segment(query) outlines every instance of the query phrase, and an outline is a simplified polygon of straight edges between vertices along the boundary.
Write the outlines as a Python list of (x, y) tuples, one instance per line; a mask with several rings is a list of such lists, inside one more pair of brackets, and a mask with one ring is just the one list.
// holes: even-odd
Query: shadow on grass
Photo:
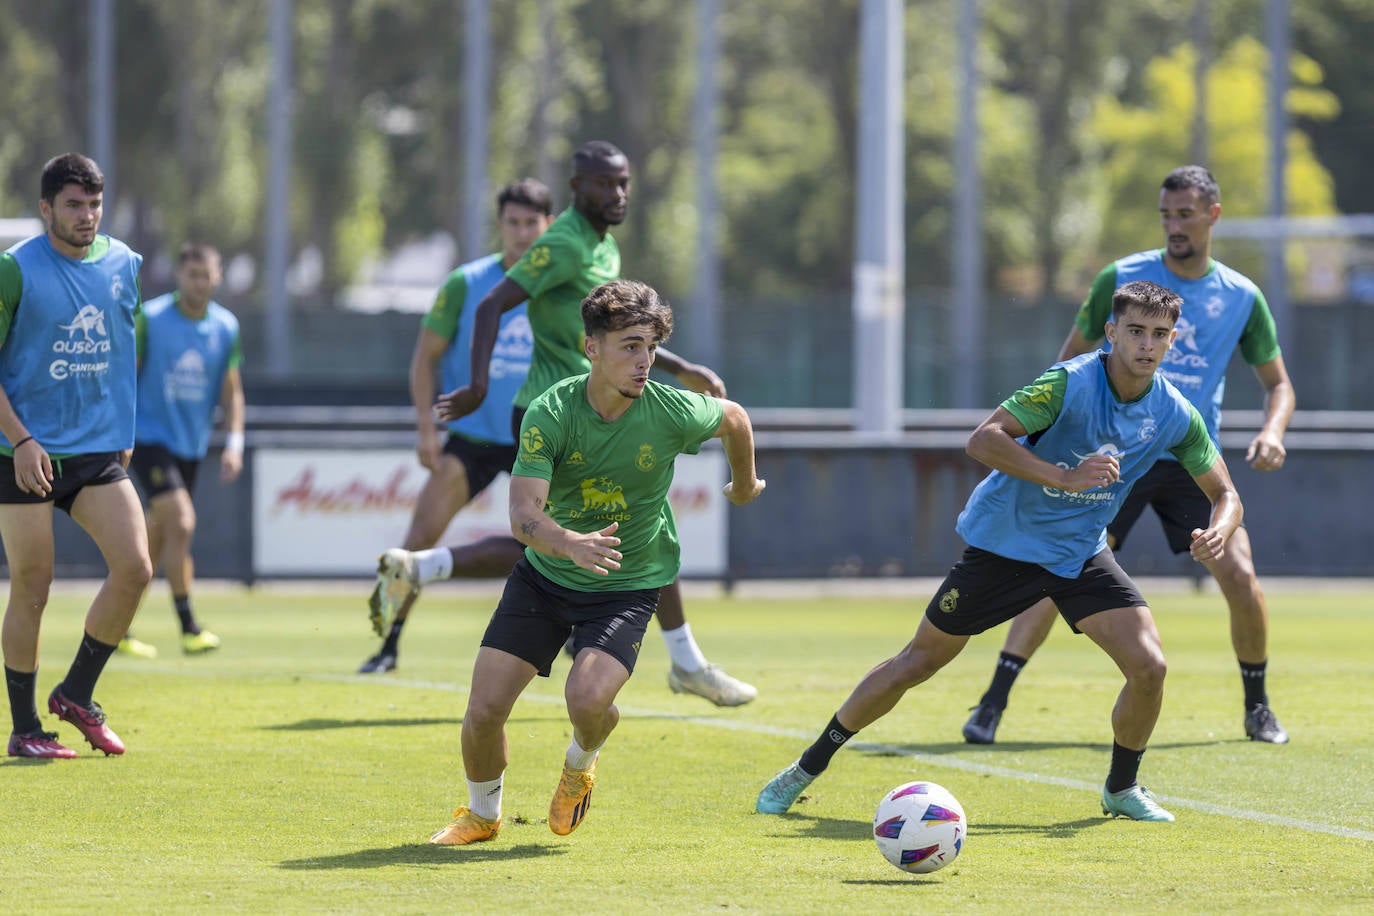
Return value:
[[(900, 757), (908, 754), (923, 753), (934, 755), (987, 754), (1073, 749), (1111, 752), (1110, 740), (1088, 742), (1036, 741), (1005, 742), (999, 741), (990, 745), (976, 745), (961, 741), (957, 742), (892, 744), (893, 750), (867, 750), (861, 752), (874, 757)], [(1250, 740), (1243, 737), (1235, 739), (1212, 739), (1204, 741), (1178, 742), (1151, 742), (1149, 746), (1152, 750), (1212, 747)]]
[(278, 867), (287, 870), (369, 869), (398, 865), (441, 865), (496, 862), (543, 858), (567, 853), (566, 847), (546, 844), (500, 845), (498, 840), (496, 845), (487, 843), (456, 847), (425, 844), (408, 844), (388, 848), (368, 849), (337, 855), (282, 861)]
[(779, 815), (764, 815), (802, 828), (801, 832), (774, 835), (782, 839), (823, 839), (847, 841), (867, 841), (873, 828), (871, 821), (839, 818), (818, 817), (796, 810)]
[(439, 725), (461, 725), (462, 717), (427, 717), (421, 718), (338, 719), (334, 718), (316, 718), (300, 720), (295, 722), (261, 726), (263, 730), (286, 731), (319, 731), (348, 728), (393, 727), (409, 727)]

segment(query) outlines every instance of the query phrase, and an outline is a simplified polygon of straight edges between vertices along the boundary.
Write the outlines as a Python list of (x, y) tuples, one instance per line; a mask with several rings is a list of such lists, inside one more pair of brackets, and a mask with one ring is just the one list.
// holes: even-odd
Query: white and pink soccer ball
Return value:
[(949, 791), (934, 782), (914, 781), (896, 787), (887, 793), (878, 806), (874, 819), (874, 838), (884, 857), (894, 866), (908, 873), (929, 873), (940, 869), (954, 861), (961, 851), (966, 838), (967, 822), (961, 805)]

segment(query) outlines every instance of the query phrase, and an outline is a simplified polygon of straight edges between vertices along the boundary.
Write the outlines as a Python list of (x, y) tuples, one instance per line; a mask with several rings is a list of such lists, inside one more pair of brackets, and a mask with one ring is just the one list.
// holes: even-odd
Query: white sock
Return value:
[(469, 796), (469, 808), (474, 814), (489, 820), (500, 819), (502, 807), (503, 777), (498, 777), (494, 780), (479, 782), (467, 780)]
[(695, 672), (705, 667), (708, 663), (693, 637), (689, 623), (685, 623), (675, 630), (660, 630), (673, 664), (687, 672)]
[(565, 758), (568, 768), (575, 770), (587, 770), (597, 758), (601, 746), (590, 750), (583, 748), (574, 736), (566, 752)]
[(451, 576), (453, 563), (451, 551), (446, 546), (427, 550), (416, 551), (412, 553), (420, 583), (426, 583), (440, 579), (446, 579)]

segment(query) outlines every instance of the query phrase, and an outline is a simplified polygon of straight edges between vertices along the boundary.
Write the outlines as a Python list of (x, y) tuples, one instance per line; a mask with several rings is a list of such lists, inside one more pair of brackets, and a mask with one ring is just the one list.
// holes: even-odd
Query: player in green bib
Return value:
[(510, 492), (511, 531), (527, 548), (511, 573), (476, 657), (462, 730), (462, 750), (470, 803), (455, 810), (453, 821), (430, 838), (431, 844), (459, 845), (490, 840), (499, 832), (507, 742), (504, 725), (517, 699), (536, 675), (549, 677), (551, 664), (571, 634), (575, 655), (564, 689), (573, 735), (549, 812), (549, 827), (559, 836), (571, 833), (587, 814), (599, 751), (620, 718), (614, 700), (632, 674), (646, 628), (664, 586), (677, 577), (680, 555), (668, 494), (676, 455), (696, 453), (706, 439), (721, 438), (732, 475), (724, 494), (737, 506), (754, 500), (766, 484), (756, 477), (752, 429), (747, 413), (737, 404), (649, 381), (649, 370), (672, 328), (671, 310), (649, 286), (620, 279), (594, 289), (581, 306), (590, 373), (562, 380), (534, 399), (523, 418)]
[[(627, 214), (631, 177), (630, 163), (624, 153), (606, 141), (588, 141), (573, 156), (572, 203), (478, 305), (472, 339), (470, 382), (437, 399), (440, 418), (451, 421), (476, 411), (488, 394), (488, 367), (501, 316), (526, 301), (535, 346), (527, 380), (515, 397), (512, 426), (518, 430), (520, 415), (537, 396), (561, 379), (589, 371), (590, 364), (584, 352), (580, 304), (593, 288), (620, 277), (620, 251), (608, 228), (621, 223)], [(754, 700), (757, 690), (707, 661), (687, 624), (679, 584), (675, 578), (667, 584), (656, 615), (672, 661), (667, 680), (672, 690), (704, 697), (719, 706), (739, 706)], [(713, 370), (659, 349), (655, 364), (693, 391), (724, 398), (725, 387)], [(428, 579), (458, 577), (472, 573), (451, 563), (444, 548), (438, 553), (417, 551), (409, 568), (432, 572), (407, 576), (402, 588), (411, 588)]]

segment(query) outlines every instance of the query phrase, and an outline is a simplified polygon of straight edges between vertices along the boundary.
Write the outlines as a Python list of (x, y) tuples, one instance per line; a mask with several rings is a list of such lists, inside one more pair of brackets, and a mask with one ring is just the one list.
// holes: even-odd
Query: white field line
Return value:
[[(847, 745), (856, 749), (887, 754), (962, 771), (1039, 784), (1100, 793), (1101, 784), (980, 763), (948, 755), (916, 752), (886, 744), (856, 741)], [(1225, 817), (1352, 839), (1374, 841), (1374, 832), (1262, 812), (1158, 793), (1154, 793), (1156, 798), (1174, 807)], [(622, 706), (621, 715), (659, 718), (712, 728), (790, 738), (805, 741), (812, 739), (816, 733), (733, 719), (712, 718), (668, 713), (658, 710)], [(460, 693), (467, 693), (466, 685), (449, 682), (434, 682), (370, 676), (317, 674), (303, 676), (309, 679), (415, 689), (429, 689)], [(564, 697), (526, 693), (520, 700), (562, 706)]]

